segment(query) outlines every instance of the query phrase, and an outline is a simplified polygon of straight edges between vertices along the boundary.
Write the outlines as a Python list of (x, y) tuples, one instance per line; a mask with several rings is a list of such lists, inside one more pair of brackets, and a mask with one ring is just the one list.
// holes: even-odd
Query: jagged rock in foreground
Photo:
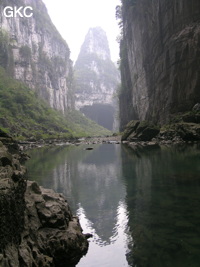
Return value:
[[(19, 154), (11, 154), (0, 140), (0, 266), (5, 267), (9, 266), (13, 267), (24, 266), (39, 266), (43, 267), (54, 266), (60, 267), (65, 266), (75, 266), (82, 256), (86, 254), (88, 247), (87, 235), (83, 234), (77, 217), (73, 216), (67, 202), (61, 194), (56, 193), (52, 190), (42, 188), (35, 182), (27, 181), (23, 178), (27, 170), (20, 163), (21, 158)], [(5, 141), (7, 137), (2, 137), (1, 140)]]

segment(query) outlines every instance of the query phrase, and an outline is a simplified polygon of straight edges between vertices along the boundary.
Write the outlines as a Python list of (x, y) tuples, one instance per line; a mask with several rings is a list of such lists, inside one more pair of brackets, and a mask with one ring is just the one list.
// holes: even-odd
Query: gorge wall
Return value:
[(135, 119), (144, 120), (150, 120), (156, 123), (165, 123), (169, 120), (170, 114), (191, 110), (194, 105), (200, 101), (200, 67), (199, 63), (200, 59), (200, 2), (195, 0), (156, 0), (152, 1), (146, 0), (122, 0), (121, 16), (123, 27), (123, 37), (121, 41), (120, 55), (121, 59), (121, 66), (122, 86), (120, 94), (120, 110), (121, 130), (131, 120)]
[(99, 27), (94, 28), (90, 28), (83, 43), (77, 60), (75, 66), (75, 107), (82, 112), (88, 117), (106, 128), (112, 130), (117, 128), (117, 109), (116, 93), (119, 80), (119, 72), (114, 64), (111, 60), (110, 51), (106, 33)]
[[(37, 92), (38, 96), (46, 100), (52, 108), (63, 111), (63, 113), (73, 107), (72, 80), (73, 69), (72, 68), (72, 62), (70, 59), (70, 51), (68, 46), (52, 23), (45, 6), (41, 0), (23, 0), (19, 1), (15, 0), (11, 1), (6, 0), (2, 0), (0, 8), (0, 65), (4, 67), (11, 76), (26, 83), (31, 88)], [(33, 16), (28, 18), (24, 17), (5, 17), (3, 14), (3, 8), (7, 6), (17, 7), (24, 6), (31, 6), (33, 9)]]

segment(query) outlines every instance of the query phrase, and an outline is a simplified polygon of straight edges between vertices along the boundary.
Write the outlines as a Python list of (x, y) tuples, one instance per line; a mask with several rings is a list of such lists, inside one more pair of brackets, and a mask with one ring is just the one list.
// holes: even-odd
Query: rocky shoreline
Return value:
[(25, 141), (19, 141), (18, 143), (21, 151), (23, 151), (37, 147), (57, 145), (75, 145), (77, 146), (83, 144), (89, 145), (106, 143), (109, 144), (117, 143), (115, 144), (125, 143), (133, 147), (145, 147), (150, 146), (150, 147), (162, 145), (178, 144), (192, 142), (200, 142), (200, 104), (197, 103), (192, 110), (185, 113), (181, 113), (173, 115), (170, 120), (169, 124), (160, 126), (153, 123), (152, 122), (135, 120), (130, 121), (126, 126), (122, 135), (118, 134), (113, 134), (112, 136), (88, 137), (84, 138), (64, 139), (35, 140), (33, 137)]
[(127, 125), (125, 129), (121, 138), (122, 143), (126, 143), (129, 146), (135, 150), (146, 147), (158, 147), (162, 145), (169, 145), (191, 143), (200, 142), (200, 104), (196, 104), (191, 112), (176, 114), (171, 118), (171, 122), (167, 125), (160, 126), (156, 125), (151, 122), (135, 120), (130, 121)]
[(28, 154), (27, 156), (26, 151), (34, 148), (38, 148), (46, 146), (56, 146), (73, 145), (77, 146), (85, 144), (86, 145), (100, 144), (105, 143), (109, 144), (116, 143), (118, 144), (121, 143), (121, 135), (112, 135), (114, 136), (96, 137), (79, 138), (69, 139), (61, 139), (41, 140), (34, 140), (19, 141), (17, 142), (19, 146), (21, 153), (25, 155), (23, 156), (28, 159)]
[(39, 266), (43, 267), (54, 266), (58, 267), (67, 266), (75, 266), (83, 255), (87, 254), (88, 246), (88, 240), (89, 234), (83, 234), (78, 218), (73, 216), (69, 206), (62, 194), (56, 193), (52, 190), (41, 188), (37, 183), (26, 180), (26, 170), (22, 163), (26, 158), (26, 154), (20, 152), (18, 143), (2, 132), (0, 134), (0, 266), (3, 267)]
[[(118, 135), (103, 137), (83, 138), (71, 140), (62, 140), (55, 139), (41, 142), (41, 140), (37, 141), (31, 141), (19, 142), (20, 149), (26, 153), (22, 153), (25, 159), (28, 159), (28, 156), (25, 151), (35, 148), (46, 146), (53, 146), (57, 145), (58, 146), (73, 145), (77, 146), (82, 145), (88, 145), (89, 150), (93, 145), (98, 144), (126, 144), (134, 150), (145, 148), (150, 147), (148, 148), (158, 147), (164, 145), (171, 145), (192, 143), (196, 143), (200, 141), (200, 125), (187, 124), (183, 125), (182, 124), (176, 125), (171, 128), (164, 130), (160, 129), (156, 132), (157, 134), (153, 137), (148, 139), (139, 137), (135, 135), (135, 130), (132, 129), (132, 125), (139, 122), (137, 121), (131, 121), (127, 127), (122, 135)], [(184, 136), (189, 136), (189, 138), (184, 138)], [(147, 134), (148, 136), (148, 130), (146, 130)], [(127, 129), (129, 133), (127, 134)]]

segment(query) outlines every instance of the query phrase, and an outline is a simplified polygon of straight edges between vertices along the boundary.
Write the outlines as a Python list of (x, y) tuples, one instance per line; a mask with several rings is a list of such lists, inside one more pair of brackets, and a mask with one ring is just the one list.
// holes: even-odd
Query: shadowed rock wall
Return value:
[(122, 7), (123, 33), (123, 39), (121, 42), (121, 64), (122, 90), (120, 96), (120, 108), (121, 130), (131, 119), (148, 120), (163, 123), (167, 122), (170, 114), (190, 110), (200, 99), (200, 63), (200, 2), (195, 0), (155, 0), (151, 1), (147, 0), (124, 1)]

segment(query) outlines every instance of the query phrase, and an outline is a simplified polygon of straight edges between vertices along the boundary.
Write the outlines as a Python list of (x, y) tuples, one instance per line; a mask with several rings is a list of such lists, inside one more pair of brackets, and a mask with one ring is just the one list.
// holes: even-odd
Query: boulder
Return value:
[(196, 103), (193, 108), (192, 110), (196, 111), (200, 111), (200, 103)]
[(121, 141), (126, 141), (129, 136), (134, 132), (135, 132), (135, 131), (140, 123), (141, 122), (137, 120), (133, 120), (131, 121), (126, 125), (125, 129), (121, 138)]
[(26, 181), (24, 178), (26, 171), (25, 167), (20, 164), (21, 159), (20, 154), (10, 154), (4, 145), (0, 142), (0, 234), (0, 266), (4, 267), (9, 266), (17, 267), (24, 266), (56, 267), (75, 266), (83, 255), (87, 254), (88, 246), (87, 235), (83, 234), (78, 218), (73, 215), (67, 202), (63, 195), (56, 193), (53, 190), (41, 188), (36, 182), (30, 181)]
[[(52, 190), (41, 187), (35, 182), (28, 181), (25, 195), (26, 207), (25, 211), (26, 231), (22, 234), (23, 238), (23, 244), (20, 248), (20, 254), (24, 254), (23, 260), (23, 264), (28, 264), (29, 258), (34, 258), (35, 263), (38, 267), (41, 257), (44, 263), (48, 258), (48, 263), (40, 266), (75, 266), (83, 255), (87, 254), (88, 246), (88, 242), (80, 226), (78, 218), (72, 215), (69, 205), (62, 194), (56, 193)], [(31, 234), (26, 235), (27, 231)], [(34, 254), (33, 250), (34, 247)]]
[(158, 127), (153, 124), (153, 123), (145, 121), (142, 121), (139, 125), (136, 130), (136, 137), (141, 141), (151, 141), (152, 139), (158, 135), (159, 131), (160, 131)]
[(4, 167), (8, 165), (12, 166), (12, 158), (11, 154), (6, 151), (7, 150), (1, 149), (0, 150), (0, 166), (3, 166)]
[(177, 125), (177, 134), (183, 139), (181, 140), (188, 141), (199, 141), (200, 139), (200, 126), (199, 124), (189, 123), (181, 123)]
[(196, 124), (200, 123), (200, 114), (185, 114), (187, 115), (183, 115), (182, 118), (183, 122), (192, 123), (198, 123)]
[(176, 123), (168, 126), (168, 128), (164, 130), (160, 131), (160, 133), (158, 137), (159, 140), (169, 141), (170, 140), (173, 142), (195, 141), (199, 141), (200, 139), (200, 124), (195, 123), (191, 123), (181, 122), (180, 123)]
[(127, 126), (122, 137), (122, 141), (123, 141), (127, 140), (132, 142), (135, 141), (150, 141), (159, 134), (160, 129), (157, 126), (150, 122), (145, 121), (139, 122), (141, 121), (131, 121)]

